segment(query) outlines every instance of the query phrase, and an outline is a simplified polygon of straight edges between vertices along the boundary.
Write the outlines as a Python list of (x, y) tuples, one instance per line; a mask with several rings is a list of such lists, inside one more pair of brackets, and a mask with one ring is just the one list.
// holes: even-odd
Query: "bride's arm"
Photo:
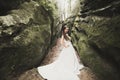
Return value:
[(71, 38), (67, 33), (66, 36), (67, 36), (70, 41), (71, 39)]
[(61, 41), (61, 45), (62, 45), (66, 48), (67, 47), (64, 42), (64, 36), (62, 34)]

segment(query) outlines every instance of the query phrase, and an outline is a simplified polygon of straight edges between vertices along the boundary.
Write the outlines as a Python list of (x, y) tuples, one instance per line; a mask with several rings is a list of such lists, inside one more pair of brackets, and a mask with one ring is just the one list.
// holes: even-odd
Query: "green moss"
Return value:
[[(100, 57), (96, 51), (90, 47), (88, 43), (84, 41), (79, 41), (79, 45), (78, 43), (80, 50), (79, 54), (80, 52), (80, 57), (82, 61), (85, 65), (86, 66), (90, 68), (91, 70), (92, 68), (92, 70), (100, 79), (101, 80), (107, 80), (105, 79), (109, 80), (112, 80), (113, 79), (117, 80), (117, 77), (118, 75), (115, 76), (114, 74), (116, 74), (116, 70), (114, 70), (114, 67), (113, 67)], [(112, 77), (109, 77), (110, 76)]]
[[(10, 32), (14, 33), (15, 36), (6, 38), (4, 39), (9, 39), (5, 41), (3, 40), (0, 41), (5, 43), (1, 43), (0, 48), (0, 56), (1, 62), (0, 60), (1, 65), (0, 70), (1, 74), (0, 76), (0, 80), (4, 80), (3, 77), (6, 80), (13, 80), (8, 78), (14, 74), (16, 74), (15, 75), (24, 71), (27, 69), (35, 67), (39, 65), (51, 46), (50, 44), (51, 40), (51, 29), (54, 29), (52, 28), (51, 27), (51, 22), (53, 22), (49, 19), (49, 15), (47, 15), (45, 9), (42, 8), (38, 3), (34, 1), (29, 1), (31, 2), (26, 2), (20, 5), (20, 8), (17, 10), (12, 10), (9, 15), (3, 17), (2, 19), (4, 19), (3, 22), (7, 17), (7, 21), (5, 21), (6, 33), (8, 33), (10, 37), (11, 36)], [(4, 38), (4, 36), (2, 34), (1, 36)], [(51, 13), (50, 15), (52, 16)]]
[[(86, 34), (85, 35), (83, 31), (77, 32), (79, 31), (74, 30), (71, 35), (72, 35), (72, 39), (73, 43), (80, 55), (80, 57), (82, 61), (85, 65), (86, 66), (90, 68), (100, 79), (101, 80), (111, 80), (116, 79), (114, 80), (119, 80), (119, 74), (114, 64), (113, 65), (110, 61), (112, 58), (113, 62), (114, 62), (115, 59), (117, 62), (119, 62), (118, 59), (119, 61), (118, 56), (118, 52), (117, 48), (119, 48), (119, 43), (120, 39), (118, 35), (120, 34), (118, 26), (120, 25), (118, 22), (119, 22), (120, 17), (118, 16), (117, 16), (110, 18), (94, 16), (87, 16), (89, 17), (85, 20), (88, 20), (88, 23), (84, 22), (85, 21), (78, 22), (79, 26), (77, 27), (85, 31)], [(97, 46), (92, 46), (93, 44), (93, 43)], [(109, 56), (111, 56), (110, 59), (109, 60)], [(104, 57), (102, 56), (103, 54), (104, 56)], [(91, 44), (89, 43), (92, 42)], [(116, 49), (117, 51), (115, 51)]]

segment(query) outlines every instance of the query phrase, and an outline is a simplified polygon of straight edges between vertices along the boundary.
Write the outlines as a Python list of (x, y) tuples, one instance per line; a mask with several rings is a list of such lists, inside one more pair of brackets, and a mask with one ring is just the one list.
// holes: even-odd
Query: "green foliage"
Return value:
[(54, 13), (56, 10), (56, 4), (53, 3), (48, 0), (39, 0), (40, 5), (44, 6), (44, 7), (48, 12), (49, 14), (50, 12), (50, 15), (54, 14)]

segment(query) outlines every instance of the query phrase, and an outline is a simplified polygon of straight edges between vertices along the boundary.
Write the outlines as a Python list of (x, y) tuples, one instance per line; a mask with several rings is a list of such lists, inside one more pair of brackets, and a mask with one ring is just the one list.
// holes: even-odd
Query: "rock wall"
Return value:
[[(42, 1), (23, 0), (24, 1), (18, 0), (19, 1), (6, 0), (8, 1), (1, 0), (0, 2), (2, 9), (0, 9), (1, 12), (3, 8), (5, 10), (4, 13), (6, 14), (1, 13), (0, 20), (0, 65), (1, 63), (0, 70), (0, 80), (12, 80), (12, 77), (16, 76), (16, 74), (20, 74), (26, 70), (37, 66), (40, 65), (41, 62), (44, 57), (48, 52), (52, 45), (51, 45), (53, 38), (53, 32), (57, 31), (54, 26), (54, 15), (51, 6), (44, 5)], [(9, 11), (8, 9), (9, 7)]]
[(67, 25), (72, 26), (73, 26), (71, 32), (72, 40), (73, 44), (78, 52), (79, 52), (81, 59), (85, 66), (89, 67), (99, 78), (101, 80), (118, 80), (120, 79), (119, 76), (120, 72), (119, 67), (120, 69), (120, 62), (119, 64), (120, 59), (119, 55), (120, 51), (120, 36), (119, 38), (120, 32), (120, 23), (119, 25), (120, 19), (120, 15), (119, 10), (120, 12), (120, 5), (119, 7), (120, 1), (118, 0), (96, 0), (81, 0), (81, 7), (80, 14), (79, 14), (70, 20), (72, 20), (70, 24)]

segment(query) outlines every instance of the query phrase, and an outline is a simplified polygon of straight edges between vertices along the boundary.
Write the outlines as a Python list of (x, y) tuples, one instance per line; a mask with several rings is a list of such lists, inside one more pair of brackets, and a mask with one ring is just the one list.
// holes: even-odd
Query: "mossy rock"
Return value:
[[(3, 27), (0, 30), (1, 31), (0, 36), (1, 37), (0, 42), (0, 60), (1, 58), (0, 65), (1, 63), (0, 72), (0, 80), (13, 80), (9, 78), (12, 77), (13, 77), (19, 74), (20, 74), (26, 70), (37, 66), (40, 65), (41, 62), (44, 57), (48, 52), (50, 47), (51, 47), (51, 29), (54, 29), (52, 28), (51, 27), (51, 21), (48, 15), (44, 14), (46, 13), (44, 9), (36, 2), (35, 1), (31, 1), (29, 2), (25, 2), (18, 7), (20, 8), (16, 10), (12, 10), (9, 15), (4, 16), (0, 16), (0, 20), (3, 21), (4, 24), (0, 25)], [(6, 19), (7, 17), (7, 21)], [(3, 33), (4, 31), (4, 35)]]

